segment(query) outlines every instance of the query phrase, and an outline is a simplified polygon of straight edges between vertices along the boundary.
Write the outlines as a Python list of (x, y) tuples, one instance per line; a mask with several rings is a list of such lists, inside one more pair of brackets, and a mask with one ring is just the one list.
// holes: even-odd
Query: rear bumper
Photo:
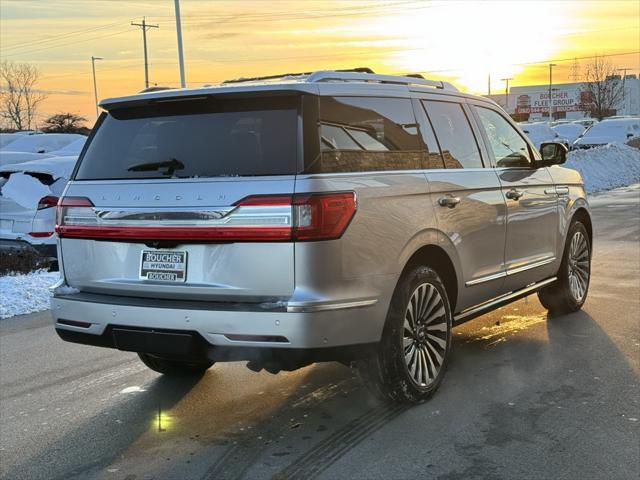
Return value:
[(380, 340), (379, 322), (371, 321), (380, 307), (373, 302), (352, 302), (339, 305), (309, 305), (309, 311), (305, 311), (305, 306), (297, 304), (290, 307), (285, 303), (253, 304), (225, 304), (133, 298), (79, 293), (67, 295), (55, 295), (51, 301), (51, 309), (57, 331), (63, 339), (76, 342), (115, 348), (112, 329), (142, 329), (146, 331), (164, 331), (191, 332), (199, 337), (205, 345), (222, 349), (319, 349), (375, 343)]

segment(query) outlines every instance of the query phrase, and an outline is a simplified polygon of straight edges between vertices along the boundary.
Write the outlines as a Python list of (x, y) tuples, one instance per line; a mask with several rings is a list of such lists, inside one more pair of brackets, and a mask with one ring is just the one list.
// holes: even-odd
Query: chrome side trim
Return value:
[(287, 306), (287, 313), (304, 313), (326, 311), (339, 310), (355, 308), (360, 308), (374, 305), (379, 301), (376, 299), (372, 299), (368, 300), (337, 303), (319, 303), (314, 304), (310, 303), (297, 303), (289, 302)]
[(520, 273), (528, 270), (546, 265), (552, 263), (556, 260), (556, 257), (552, 257), (545, 259), (529, 264), (519, 267), (506, 270), (506, 275), (512, 275)]
[(503, 271), (495, 274), (490, 275), (465, 282), (465, 286), (471, 286), (498, 279), (506, 277), (507, 273)]
[(556, 281), (557, 277), (554, 276), (545, 280), (535, 283), (516, 291), (504, 295), (488, 301), (477, 306), (465, 310), (454, 317), (454, 323), (458, 324), (476, 317), (502, 306), (529, 295), (543, 287)]

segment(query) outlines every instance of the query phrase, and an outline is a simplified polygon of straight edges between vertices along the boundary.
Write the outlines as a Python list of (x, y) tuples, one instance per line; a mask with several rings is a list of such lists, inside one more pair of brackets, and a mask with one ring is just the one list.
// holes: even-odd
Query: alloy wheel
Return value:
[(404, 315), (403, 345), (405, 364), (410, 376), (414, 383), (421, 387), (429, 386), (437, 377), (443, 365), (447, 349), (449, 330), (447, 324), (446, 311), (443, 299), (436, 287), (429, 283), (423, 283), (417, 287), (410, 298)]
[(568, 266), (568, 276), (569, 286), (573, 299), (578, 303), (582, 301), (586, 293), (589, 281), (590, 269), (590, 259), (588, 242), (582, 232), (578, 231), (574, 235), (571, 240), (569, 251)]

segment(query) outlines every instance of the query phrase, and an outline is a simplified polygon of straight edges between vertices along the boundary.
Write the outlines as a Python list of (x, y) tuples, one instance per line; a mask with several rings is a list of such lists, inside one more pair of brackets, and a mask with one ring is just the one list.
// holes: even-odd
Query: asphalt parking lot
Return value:
[(135, 479), (397, 479), (420, 478), (459, 479), (637, 479), (640, 471), (640, 190), (637, 186), (592, 198), (595, 230), (593, 274), (588, 300), (582, 312), (550, 319), (534, 295), (454, 329), (454, 356), (442, 387), (431, 401), (415, 407), (392, 407), (376, 402), (352, 371), (338, 364), (320, 364), (276, 376), (248, 371), (242, 364), (215, 365), (202, 379), (169, 380), (145, 368), (133, 354), (64, 343), (55, 336), (48, 311), (0, 321), (0, 476), (7, 479), (68, 479), (72, 478)]

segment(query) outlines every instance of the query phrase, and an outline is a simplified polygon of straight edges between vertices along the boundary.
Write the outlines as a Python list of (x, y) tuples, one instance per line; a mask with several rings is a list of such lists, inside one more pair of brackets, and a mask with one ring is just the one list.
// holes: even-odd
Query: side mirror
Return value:
[(546, 143), (542, 143), (540, 147), (540, 151), (542, 156), (542, 164), (545, 166), (557, 165), (565, 163), (567, 155), (568, 149), (564, 144), (555, 142), (548, 142)]

